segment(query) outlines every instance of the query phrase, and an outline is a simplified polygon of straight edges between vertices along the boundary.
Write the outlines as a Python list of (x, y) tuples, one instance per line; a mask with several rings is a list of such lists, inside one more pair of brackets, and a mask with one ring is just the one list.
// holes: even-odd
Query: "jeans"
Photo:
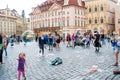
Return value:
[(7, 50), (8, 49), (4, 48), (5, 54), (6, 57), (7, 55)]
[(44, 44), (40, 44), (39, 48), (40, 46), (40, 53), (42, 49), (42, 55), (44, 55)]
[(105, 45), (105, 39), (101, 39), (102, 43), (102, 45)]
[(25, 79), (25, 72), (23, 71), (18, 71), (18, 80), (20, 80), (21, 72), (22, 74)]
[(108, 38), (108, 44), (110, 42), (110, 38)]

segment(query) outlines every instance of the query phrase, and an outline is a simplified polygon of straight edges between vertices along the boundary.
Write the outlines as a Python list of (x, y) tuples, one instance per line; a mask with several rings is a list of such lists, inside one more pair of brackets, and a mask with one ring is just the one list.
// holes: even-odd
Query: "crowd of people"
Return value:
[[(56, 32), (47, 34), (38, 34), (35, 36), (35, 40), (38, 44), (39, 46), (39, 50), (40, 48), (39, 53), (41, 53), (44, 57), (44, 52), (45, 52), (44, 50), (48, 48), (49, 51), (53, 51), (53, 47), (54, 48), (58, 50), (60, 50), (60, 45), (62, 41), (63, 45), (66, 45), (66, 48), (70, 48), (68, 47), (75, 48), (76, 46), (80, 46), (84, 48), (89, 48), (90, 46), (94, 46), (95, 48), (95, 52), (99, 52), (101, 47), (106, 44), (106, 39), (108, 43), (110, 43), (113, 48), (113, 50), (116, 54), (115, 57), (116, 55), (116, 60), (115, 64), (112, 65), (114, 66), (118, 66), (118, 55), (120, 51), (120, 37), (118, 37), (114, 34), (113, 33), (111, 34), (106, 35), (103, 33), (96, 32), (95, 34), (89, 33), (87, 32), (83, 34), (79, 34), (81, 33), (78, 31), (77, 32), (72, 34), (66, 33), (68, 34), (63, 34), (61, 35)], [(8, 54), (7, 56), (8, 51), (7, 53), (7, 47), (9, 43), (12, 48), (14, 45), (14, 43), (18, 43), (19, 44), (20, 42), (24, 42), (25, 47), (26, 46), (27, 40), (26, 36), (23, 36), (22, 38), (19, 36), (11, 35), (13, 36), (7, 37), (6, 35), (0, 34), (0, 65), (4, 64), (3, 63), (2, 57), (3, 55), (3, 51), (5, 51), (5, 55), (7, 58)], [(27, 66), (25, 59), (25, 53), (21, 53), (19, 54), (18, 63), (18, 80), (20, 80), (20, 77), (21, 73), (23, 74), (24, 80), (26, 80), (24, 66), (25, 65)]]
[(99, 52), (101, 47), (106, 44), (106, 39), (108, 43), (110, 43), (113, 48), (113, 50), (116, 54), (116, 63), (112, 65), (114, 66), (118, 66), (118, 55), (120, 51), (120, 37), (113, 33), (111, 34), (106, 35), (103, 33), (101, 33), (97, 32), (93, 34), (89, 33), (85, 33), (81, 35), (79, 31), (78, 32), (71, 34), (67, 33), (67, 35), (63, 34), (64, 35), (59, 35), (57, 32), (51, 33), (47, 35), (40, 35), (36, 36), (36, 42), (38, 41), (39, 46), (40, 50), (40, 54), (42, 51), (42, 55), (44, 55), (44, 48), (46, 48), (46, 46), (49, 46), (49, 50), (52, 51), (54, 47), (58, 49), (60, 49), (60, 44), (61, 42), (65, 44), (67, 48), (70, 47), (75, 48), (76, 46), (80, 46), (84, 48), (89, 48), (87, 47), (94, 46), (95, 48), (95, 52)]
[(66, 47), (70, 47), (75, 48), (77, 46), (81, 46), (85, 48), (90, 47), (90, 46), (92, 43), (95, 47), (95, 51), (98, 52), (99, 52), (100, 47), (103, 45), (105, 45), (105, 38), (104, 34), (99, 34), (97, 31), (94, 35), (90, 33), (85, 33), (81, 35), (79, 31), (78, 32), (71, 34), (67, 33), (67, 35), (64, 34), (60, 35), (56, 32), (48, 34), (49, 35), (45, 34), (46, 35), (41, 34), (37, 35), (35, 39), (36, 39), (36, 43), (38, 41), (39, 46), (40, 50), (40, 54), (42, 51), (43, 56), (44, 54), (44, 48), (46, 48), (46, 46), (49, 46), (49, 50), (52, 51), (54, 47), (58, 49), (60, 49), (60, 44), (61, 42), (65, 44), (66, 42)]

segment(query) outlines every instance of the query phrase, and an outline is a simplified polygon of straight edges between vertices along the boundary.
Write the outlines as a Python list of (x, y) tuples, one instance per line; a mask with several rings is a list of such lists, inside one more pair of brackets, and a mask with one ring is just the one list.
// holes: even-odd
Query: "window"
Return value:
[(101, 23), (103, 23), (103, 18), (101, 18)]
[(55, 16), (57, 16), (57, 12), (55, 10)]
[(85, 26), (85, 20), (84, 22), (84, 28)]
[(79, 11), (78, 9), (78, 13), (79, 15)]
[(81, 21), (81, 26), (83, 26), (83, 21)]
[(118, 24), (120, 24), (120, 19), (118, 19)]
[(63, 15), (65, 15), (65, 11), (63, 11)]
[(75, 15), (76, 13), (76, 8), (75, 10)]
[(89, 19), (89, 24), (91, 24), (91, 19)]
[(79, 21), (78, 19), (78, 26), (80, 26)]
[(77, 26), (77, 20), (75, 20), (75, 26)]
[(100, 9), (101, 9), (102, 12), (103, 10), (103, 6), (102, 5)]
[(54, 27), (54, 23), (52, 21), (52, 27)]
[(97, 11), (97, 7), (95, 7), (95, 13)]
[(95, 17), (95, 23), (97, 23), (97, 19)]
[(50, 22), (48, 22), (48, 27), (50, 27)]
[(65, 20), (63, 20), (63, 28), (65, 25)]
[(89, 8), (89, 12), (91, 12), (91, 8)]
[(67, 26), (69, 26), (69, 20), (67, 20)]
[(6, 22), (4, 22), (4, 27), (6, 27)]
[(67, 11), (67, 14), (69, 14), (69, 11)]
[(41, 24), (39, 24), (39, 29), (41, 26)]
[(2, 22), (0, 22), (0, 29), (2, 26)]
[(81, 11), (81, 16), (82, 14), (82, 9)]
[(112, 19), (112, 23), (114, 23), (115, 22), (113, 17)]
[(7, 24), (8, 28), (9, 26), (9, 21)]

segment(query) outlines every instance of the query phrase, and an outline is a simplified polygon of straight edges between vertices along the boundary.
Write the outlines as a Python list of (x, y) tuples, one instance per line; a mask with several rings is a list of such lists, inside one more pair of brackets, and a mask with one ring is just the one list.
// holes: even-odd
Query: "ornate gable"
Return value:
[(40, 7), (36, 7), (33, 12), (33, 14), (40, 14), (41, 12), (39, 8)]
[(56, 10), (62, 8), (62, 6), (56, 3), (55, 3), (48, 9), (51, 10)]

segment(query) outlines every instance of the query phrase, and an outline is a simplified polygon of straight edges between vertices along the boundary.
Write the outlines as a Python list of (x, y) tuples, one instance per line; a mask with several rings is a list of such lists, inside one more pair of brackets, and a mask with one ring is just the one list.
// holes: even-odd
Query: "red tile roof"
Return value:
[(78, 0), (69, 0), (69, 5), (78, 5)]
[(64, 0), (60, 0), (62, 1), (57, 1), (57, 3), (60, 3), (58, 4), (64, 5)]
[[(46, 0), (46, 1), (34, 8), (34, 10), (37, 8), (38, 8), (42, 11), (40, 12), (46, 11), (55, 3), (57, 3), (63, 6), (65, 6), (67, 5), (64, 5), (64, 0)], [(69, 4), (67, 6), (72, 5), (79, 6), (78, 1), (79, 0), (69, 0)], [(81, 7), (85, 8), (85, 2), (83, 0), (82, 3)], [(33, 15), (33, 13), (28, 14), (31, 15)], [(35, 11), (33, 11), (33, 12), (34, 12)]]

